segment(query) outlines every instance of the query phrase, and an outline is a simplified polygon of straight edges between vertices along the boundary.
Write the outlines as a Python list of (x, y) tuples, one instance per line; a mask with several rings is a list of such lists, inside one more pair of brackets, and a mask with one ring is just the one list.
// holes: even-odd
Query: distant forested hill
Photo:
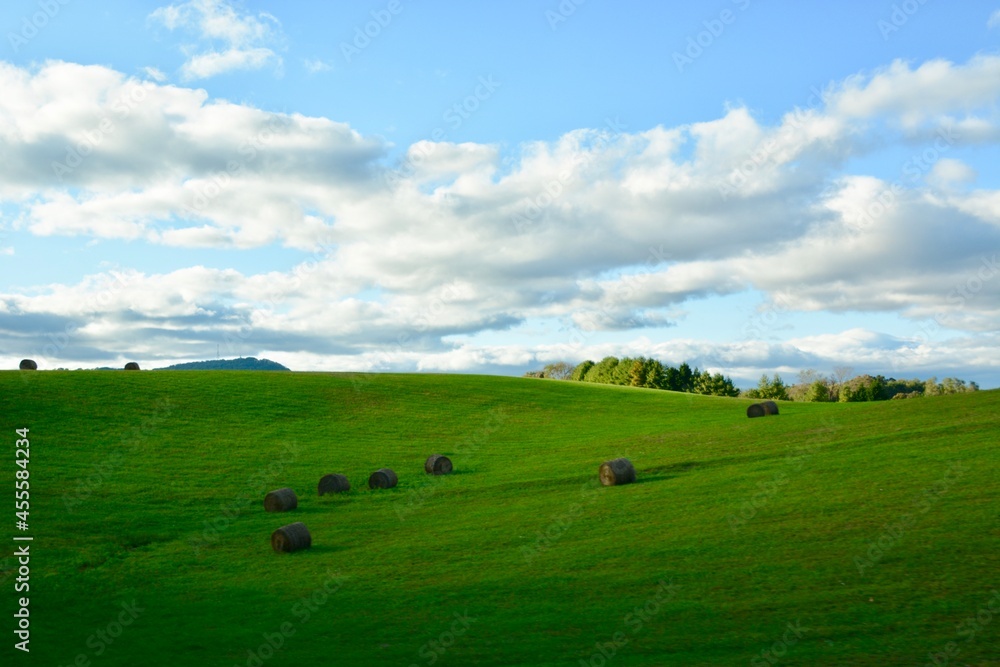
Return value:
[(257, 359), (253, 357), (242, 358), (222, 360), (212, 360), (184, 363), (157, 369), (155, 370), (253, 370), (276, 371), (289, 371), (290, 369), (276, 362), (266, 359)]

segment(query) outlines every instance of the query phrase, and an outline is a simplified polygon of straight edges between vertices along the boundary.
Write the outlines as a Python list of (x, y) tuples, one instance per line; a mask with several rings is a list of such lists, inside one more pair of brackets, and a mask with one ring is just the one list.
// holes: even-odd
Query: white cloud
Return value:
[(159, 83), (163, 83), (167, 80), (167, 76), (162, 71), (155, 67), (144, 67), (143, 71), (147, 76), (149, 78)]
[(977, 177), (977, 173), (975, 169), (960, 160), (949, 158), (941, 158), (935, 163), (930, 172), (929, 179), (939, 187), (946, 188), (955, 185), (970, 183), (975, 181)]
[(189, 58), (181, 68), (182, 78), (187, 81), (207, 78), (231, 71), (261, 69), (272, 63), (280, 67), (281, 59), (271, 47), (282, 39), (280, 24), (274, 16), (265, 12), (254, 15), (240, 12), (226, 0), (193, 0), (184, 3), (157, 8), (148, 18), (170, 30), (182, 29), (197, 35), (200, 45), (186, 49)]
[[(84, 330), (65, 358), (82, 359), (119, 349), (156, 349), (155, 355), (170, 359), (252, 324), (235, 353), (283, 352), (321, 369), (352, 362), (413, 369), (476, 368), (525, 364), (554, 355), (651, 354), (759, 375), (759, 369), (840, 362), (852, 347), (875, 364), (890, 358), (884, 346), (904, 346), (871, 332), (786, 341), (743, 340), (743, 331), (720, 332), (718, 343), (674, 342), (595, 343), (579, 347), (476, 344), (466, 337), (552, 323), (587, 340), (606, 332), (671, 331), (685, 302), (758, 288), (791, 311), (888, 312), (966, 335), (914, 357), (914, 367), (927, 368), (953, 358), (965, 339), (978, 345), (1000, 326), (1000, 279), (985, 275), (988, 249), (1000, 247), (1000, 191), (955, 188), (975, 177), (972, 159), (941, 150), (938, 130), (961, 118), (977, 131), (956, 130), (947, 150), (969, 145), (992, 147), (1000, 140), (1000, 58), (982, 56), (961, 65), (938, 61), (913, 67), (903, 63), (829, 87), (825, 104), (788, 114), (776, 125), (766, 125), (740, 106), (704, 123), (632, 132), (580, 128), (550, 142), (526, 143), (506, 163), (497, 146), (424, 141), (407, 147), (399, 164), (385, 165), (388, 145), (331, 119), (279, 114), (207, 98), (205, 91), (132, 79), (106, 68), (54, 62), (29, 70), (0, 63), (0, 139), (6, 146), (0, 169), (0, 197), (21, 210), (18, 226), (38, 235), (69, 235), (185, 247), (250, 248), (279, 244), (311, 254), (296, 270), (252, 275), (185, 266), (161, 275), (129, 274), (136, 287), (123, 289), (99, 309), (101, 328)], [(41, 286), (31, 293), (0, 294), (0, 303), (28, 318), (0, 332), (0, 347), (14, 348), (31, 322), (70, 323), (86, 315), (81, 305), (102, 291), (97, 277), (74, 285)], [(901, 163), (890, 178), (845, 166), (847, 157), (878, 157), (885, 148), (922, 156), (933, 150), (934, 159), (918, 169)], [(199, 3), (225, 17), (204, 30), (245, 50), (261, 31), (234, 21), (215, 3)], [(195, 3), (159, 9), (158, 20), (168, 27), (186, 25)], [(201, 74), (229, 69), (206, 60)]]
[(332, 70), (332, 66), (331, 64), (320, 59), (310, 59), (308, 58), (303, 60), (303, 65), (309, 73), (314, 74)]
[(232, 48), (222, 52), (214, 52), (202, 53), (192, 57), (182, 66), (182, 75), (185, 80), (189, 80), (209, 78), (226, 72), (238, 70), (251, 70), (263, 68), (274, 56), (274, 52), (266, 48), (259, 47), (248, 49), (240, 49)]
[(988, 28), (994, 28), (1000, 26), (1000, 10), (996, 10), (991, 15), (988, 20)]

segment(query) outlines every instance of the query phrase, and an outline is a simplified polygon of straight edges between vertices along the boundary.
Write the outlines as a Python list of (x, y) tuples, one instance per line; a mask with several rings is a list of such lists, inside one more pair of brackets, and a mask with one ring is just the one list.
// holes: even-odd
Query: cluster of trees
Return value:
[(832, 376), (825, 376), (812, 369), (799, 372), (799, 382), (787, 388), (776, 373), (770, 380), (766, 375), (761, 378), (757, 388), (744, 393), (749, 397), (772, 398), (779, 400), (791, 400), (821, 402), (827, 401), (854, 402), (876, 401), (979, 391), (977, 383), (950, 377), (939, 383), (935, 376), (926, 380), (888, 378), (880, 374), (874, 376), (867, 374), (853, 376), (849, 368), (837, 368)]
[(254, 357), (240, 358), (234, 359), (221, 359), (175, 364), (158, 370), (247, 370), (286, 371), (291, 370), (281, 364), (264, 358), (260, 359)]
[(729, 377), (698, 370), (685, 363), (676, 368), (663, 364), (658, 360), (642, 357), (621, 359), (609, 356), (596, 363), (589, 360), (574, 366), (564, 362), (549, 364), (543, 370), (528, 372), (526, 376), (651, 388), (711, 395), (777, 400), (819, 402), (854, 402), (887, 400), (978, 391), (978, 384), (951, 377), (945, 378), (939, 383), (935, 376), (927, 380), (886, 378), (883, 374), (853, 376), (853, 370), (847, 367), (837, 367), (829, 377), (811, 369), (800, 372), (797, 384), (787, 385), (778, 374), (762, 375), (756, 388), (740, 392)]
[(527, 376), (650, 388), (702, 394), (734, 397), (740, 394), (730, 378), (718, 373), (714, 374), (691, 367), (686, 362), (675, 368), (654, 359), (642, 357), (637, 358), (608, 356), (598, 362), (587, 360), (574, 367), (562, 362), (547, 365), (542, 371), (529, 372)]

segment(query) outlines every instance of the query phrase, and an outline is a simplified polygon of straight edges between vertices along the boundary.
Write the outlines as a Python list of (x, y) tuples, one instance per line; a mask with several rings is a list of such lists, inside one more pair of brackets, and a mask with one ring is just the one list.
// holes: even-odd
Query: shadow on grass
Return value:
[(692, 460), (663, 466), (658, 466), (637, 471), (637, 479), (635, 483), (639, 484), (664, 481), (678, 477), (680, 473), (684, 473), (703, 464)]
[(474, 474), (478, 472), (476, 469), (471, 469), (467, 468), (465, 469), (454, 469), (449, 473), (441, 475), (432, 475), (425, 473), (425, 476), (432, 479), (437, 478), (442, 478), (454, 476), (459, 475), (465, 475)]
[(329, 554), (337, 552), (345, 551), (350, 547), (325, 544), (320, 544), (318, 545), (314, 543), (309, 549), (287, 554), (275, 554), (281, 556), (296, 557), (307, 554)]
[(660, 475), (638, 474), (634, 484), (641, 484), (665, 481), (670, 479), (674, 479), (678, 475)]
[(326, 498), (316, 498), (317, 503), (304, 506), (300, 504), (294, 511), (288, 514), (300, 514), (309, 515), (327, 512), (340, 506), (346, 506), (352, 503), (352, 499), (346, 498), (341, 498), (334, 500), (327, 501)]

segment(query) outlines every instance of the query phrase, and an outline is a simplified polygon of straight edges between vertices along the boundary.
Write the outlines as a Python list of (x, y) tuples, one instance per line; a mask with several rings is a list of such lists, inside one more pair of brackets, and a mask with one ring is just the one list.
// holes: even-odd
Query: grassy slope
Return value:
[[(961, 664), (999, 665), (1000, 617), (966, 641), (955, 626), (988, 603), (1000, 568), (997, 474), (1000, 392), (871, 404), (783, 404), (780, 417), (747, 420), (746, 401), (570, 383), (492, 377), (404, 375), (350, 375), (218, 372), (136, 373), (80, 372), (0, 373), (0, 412), (7, 455), (0, 457), (2, 489), (12, 488), (15, 428), (30, 426), (32, 447), (32, 652), (28, 664), (69, 665), (79, 653), (101, 665), (245, 665), (265, 633), (294, 629), (266, 665), (342, 664), (579, 665), (619, 634), (613, 665), (745, 665), (781, 638), (791, 621), (809, 630), (781, 658), (780, 665), (916, 665), (956, 641)], [(314, 549), (284, 557), (271, 553), (267, 537), (279, 524), (304, 520), (313, 534)], [(632, 458), (641, 483), (615, 488), (594, 486), (598, 463), (618, 455)], [(3, 655), (11, 654), (13, 560), (1, 561)], [(287, 485), (298, 491), (300, 509), (289, 515), (266, 514), (260, 505), (264, 491)], [(145, 611), (110, 644), (89, 637), (118, 617), (121, 602), (134, 600)], [(904, 513), (914, 519), (862, 575), (855, 562)], [(327, 472), (347, 473), (353, 488), (345, 497), (316, 497), (316, 481)], [(431, 479), (422, 473), (423, 458), (435, 452), (453, 456), (457, 474)], [(401, 482), (395, 490), (369, 492), (366, 475), (382, 465), (396, 469)], [(341, 587), (326, 599), (320, 587), (334, 575)], [(749, 519), (735, 529), (728, 518), (742, 510)], [(465, 629), (453, 616), (467, 612), (475, 620)], [(8, 515), (2, 535), (15, 534)], [(434, 639), (448, 646), (432, 656)], [(314, 607), (295, 606), (313, 595)], [(660, 580), (677, 587), (658, 592)]]

